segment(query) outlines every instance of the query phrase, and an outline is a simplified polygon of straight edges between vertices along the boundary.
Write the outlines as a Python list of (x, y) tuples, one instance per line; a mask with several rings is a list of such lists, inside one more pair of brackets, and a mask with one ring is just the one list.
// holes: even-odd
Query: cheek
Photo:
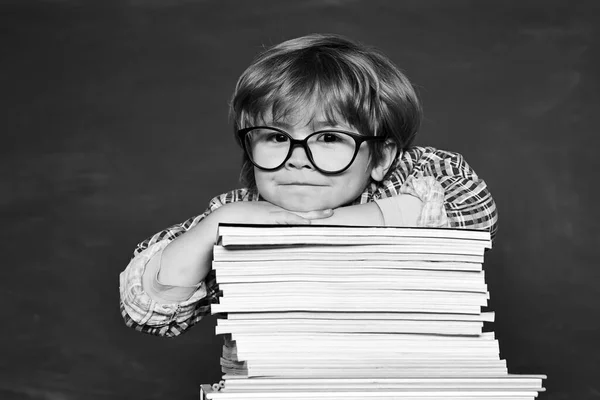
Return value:
[(279, 192), (275, 183), (275, 178), (276, 172), (269, 172), (255, 169), (255, 180), (256, 188), (259, 194), (267, 201), (274, 204), (281, 206), (281, 193)]
[(371, 174), (372, 169), (372, 165), (370, 157), (368, 151), (361, 151), (358, 155), (350, 169), (357, 182), (368, 182)]
[(269, 174), (255, 168), (254, 173), (255, 180), (256, 186), (259, 191), (260, 192), (268, 188), (268, 182), (270, 181), (269, 176)]
[(371, 170), (368, 158), (364, 159), (357, 159), (355, 164), (341, 176), (333, 178), (334, 184), (340, 196), (344, 196), (346, 201), (352, 201), (361, 194), (369, 183)]

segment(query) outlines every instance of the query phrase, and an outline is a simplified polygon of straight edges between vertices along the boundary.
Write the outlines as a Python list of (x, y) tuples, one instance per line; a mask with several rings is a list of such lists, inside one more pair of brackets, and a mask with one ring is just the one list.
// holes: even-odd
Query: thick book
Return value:
[(482, 333), (483, 321), (438, 321), (390, 320), (378, 321), (336, 320), (310, 319), (283, 320), (254, 320), (246, 321), (221, 319), (217, 320), (216, 334), (250, 333), (261, 333), (267, 335), (273, 332), (323, 332), (346, 333), (416, 333), (450, 335), (478, 335)]
[(328, 268), (340, 271), (361, 269), (365, 272), (391, 273), (395, 272), (387, 270), (420, 270), (443, 271), (471, 271), (478, 272), (482, 271), (482, 263), (422, 260), (417, 259), (413, 260), (400, 260), (396, 259), (386, 260), (351, 260), (350, 262), (346, 260), (328, 260), (324, 261), (316, 260), (282, 260), (268, 260), (250, 261), (246, 260), (226, 261), (213, 260), (212, 267), (215, 271), (222, 270), (226, 271), (233, 268), (245, 268), (257, 272), (273, 268), (293, 270), (304, 270), (305, 268), (326, 269)]
[(490, 233), (485, 230), (434, 228), (410, 227), (349, 226), (321, 225), (317, 226), (307, 225), (261, 225), (220, 223), (217, 235), (217, 243), (222, 244), (225, 237), (225, 243), (233, 237), (240, 244), (255, 244), (252, 239), (259, 238), (258, 244), (265, 245), (272, 241), (286, 240), (285, 244), (295, 245), (300, 244), (328, 244), (340, 237), (346, 238), (345, 243), (352, 244), (379, 243), (376, 239), (368, 239), (372, 237), (397, 238), (431, 238), (468, 239), (482, 242), (487, 248), (491, 248), (491, 242)]
[(543, 375), (521, 375), (509, 374), (504, 376), (469, 378), (464, 377), (458, 378), (432, 378), (428, 377), (410, 378), (391, 378), (387, 379), (379, 378), (364, 378), (350, 379), (346, 378), (330, 379), (321, 378), (289, 379), (271, 379), (267, 378), (255, 379), (232, 379), (227, 382), (227, 389), (230, 391), (276, 389), (299, 390), (312, 390), (316, 388), (369, 390), (370, 389), (408, 389), (428, 391), (443, 389), (511, 389), (542, 390), (542, 380), (547, 377)]
[(231, 314), (226, 318), (229, 320), (261, 320), (307, 318), (332, 320), (341, 319), (345, 320), (352, 319), (368, 321), (371, 320), (424, 320), (457, 321), (477, 321), (494, 322), (495, 312), (484, 312), (478, 315), (460, 314), (404, 313), (370, 313), (366, 312), (344, 313), (333, 313), (323, 312), (319, 313), (299, 312), (281, 312), (265, 313), (257, 312), (255, 313), (235, 313)]
[(335, 379), (315, 378), (302, 378), (272, 379), (268, 378), (230, 379), (222, 386), (201, 385), (201, 400), (230, 398), (231, 399), (242, 399), (245, 394), (263, 394), (275, 399), (278, 394), (284, 394), (284, 398), (307, 398), (324, 395), (326, 399), (339, 398), (350, 398), (354, 394), (362, 394), (363, 397), (358, 396), (354, 398), (385, 398), (389, 393), (395, 399), (417, 398), (422, 399), (442, 398), (475, 399), (479, 398), (488, 399), (498, 398), (504, 400), (521, 398), (534, 399), (538, 393), (544, 391), (542, 384), (545, 375), (521, 375), (507, 374), (507, 375), (488, 377), (457, 377), (435, 378), (428, 377), (410, 378), (339, 378)]
[(213, 249), (213, 255), (216, 260), (223, 261), (272, 261), (276, 260), (283, 261), (291, 260), (328, 261), (339, 260), (350, 261), (362, 260), (377, 261), (433, 261), (483, 263), (483, 255), (480, 251), (468, 249), (440, 249), (434, 246), (429, 247), (399, 246), (391, 246), (389, 247), (376, 245), (360, 246), (329, 246), (325, 248), (314, 246), (304, 246), (291, 249), (273, 248), (261, 248), (248, 252), (238, 248), (232, 249), (216, 245)]

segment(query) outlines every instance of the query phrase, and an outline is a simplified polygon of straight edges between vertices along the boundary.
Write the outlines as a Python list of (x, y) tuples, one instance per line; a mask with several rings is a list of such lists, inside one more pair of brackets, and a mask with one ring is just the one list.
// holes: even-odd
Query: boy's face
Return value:
[[(349, 203), (356, 199), (364, 190), (369, 182), (373, 170), (370, 161), (368, 144), (363, 142), (354, 161), (348, 169), (341, 173), (332, 175), (321, 173), (314, 167), (308, 158), (304, 149), (299, 146), (295, 147), (291, 156), (282, 167), (274, 171), (265, 171), (255, 167), (254, 172), (257, 189), (264, 198), (271, 203), (288, 210), (301, 212), (336, 208)], [(296, 139), (303, 139), (314, 131), (330, 128), (335, 128), (358, 133), (353, 127), (342, 124), (333, 126), (318, 115), (308, 123), (302, 121), (293, 124), (277, 123), (270, 123), (266, 125), (280, 127)]]

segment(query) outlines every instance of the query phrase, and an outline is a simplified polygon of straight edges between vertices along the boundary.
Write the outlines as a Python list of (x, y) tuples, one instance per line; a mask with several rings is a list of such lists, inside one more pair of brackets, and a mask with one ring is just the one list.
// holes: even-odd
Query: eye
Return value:
[(264, 129), (255, 129), (251, 131), (252, 142), (272, 143), (270, 144), (279, 143), (284, 143), (288, 141), (288, 137), (284, 134), (280, 132), (266, 128)]
[(343, 141), (343, 139), (341, 135), (337, 133), (333, 132), (324, 132), (320, 134), (319, 134), (317, 138), (317, 141), (328, 143), (334, 143), (338, 142)]
[(289, 138), (285, 135), (280, 133), (270, 133), (267, 138), (267, 141), (282, 143), (287, 141), (288, 139)]

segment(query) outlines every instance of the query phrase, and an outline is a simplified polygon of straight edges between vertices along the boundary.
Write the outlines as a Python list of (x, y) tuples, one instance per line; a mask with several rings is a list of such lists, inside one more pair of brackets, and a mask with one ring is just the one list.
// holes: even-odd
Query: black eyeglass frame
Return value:
[[(363, 142), (370, 141), (382, 141), (388, 139), (384, 136), (368, 136), (362, 135), (352, 132), (336, 129), (326, 129), (313, 132), (302, 140), (295, 139), (287, 132), (279, 128), (268, 126), (254, 126), (241, 129), (237, 131), (238, 140), (248, 156), (251, 163), (258, 168), (265, 171), (274, 171), (282, 167), (290, 158), (296, 146), (301, 146), (304, 150), (309, 160), (315, 169), (322, 173), (331, 175), (341, 173), (347, 170), (353, 163)], [(356, 144), (353, 156), (347, 165), (342, 169), (335, 171), (327, 171), (320, 168), (316, 165), (309, 147), (308, 146), (308, 140), (315, 135), (324, 133), (342, 133), (352, 137)], [(280, 165), (273, 168), (265, 168), (255, 163), (251, 154), (251, 150), (247, 147), (245, 138), (249, 132), (257, 129), (267, 129), (275, 131), (284, 135), (290, 140), (290, 145), (288, 153)]]

